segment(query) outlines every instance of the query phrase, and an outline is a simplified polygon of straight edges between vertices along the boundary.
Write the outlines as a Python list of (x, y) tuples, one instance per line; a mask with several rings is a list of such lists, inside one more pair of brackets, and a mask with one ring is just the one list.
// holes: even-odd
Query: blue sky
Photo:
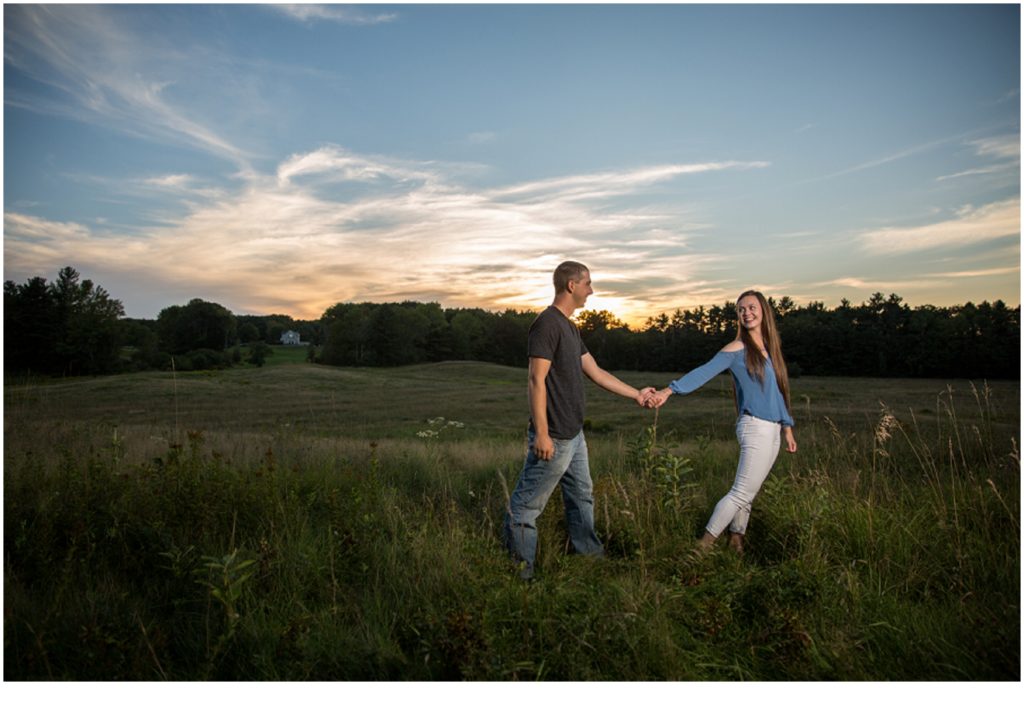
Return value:
[(128, 316), (154, 318), (162, 308), (200, 296), (239, 313), (284, 313), (312, 319), (339, 301), (439, 301), (444, 307), (541, 308), (551, 300), (550, 271), (565, 258), (589, 264), (597, 291), (590, 304), (636, 324), (657, 313), (730, 300), (747, 287), (833, 306), (845, 297), (857, 304), (876, 291), (899, 294), (912, 306), (1001, 299), (1014, 306), (1020, 303), (1020, 17), (1018, 5), (644, 5), (139, 5), (6, 5), (4, 9), (4, 278), (20, 282), (71, 265), (124, 302)]

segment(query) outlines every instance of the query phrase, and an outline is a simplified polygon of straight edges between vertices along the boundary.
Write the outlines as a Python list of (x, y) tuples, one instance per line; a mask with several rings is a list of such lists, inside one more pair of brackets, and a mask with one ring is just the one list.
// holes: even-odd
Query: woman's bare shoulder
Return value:
[(734, 340), (722, 348), (720, 352), (734, 352), (738, 351), (743, 350), (744, 346), (742, 340)]

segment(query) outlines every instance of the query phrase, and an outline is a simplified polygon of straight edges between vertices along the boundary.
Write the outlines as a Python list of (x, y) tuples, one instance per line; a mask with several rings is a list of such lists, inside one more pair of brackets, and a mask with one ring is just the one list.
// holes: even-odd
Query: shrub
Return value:
[(200, 370), (223, 369), (231, 366), (231, 362), (230, 357), (226, 352), (209, 349), (200, 349), (189, 352), (187, 355), (193, 370)]

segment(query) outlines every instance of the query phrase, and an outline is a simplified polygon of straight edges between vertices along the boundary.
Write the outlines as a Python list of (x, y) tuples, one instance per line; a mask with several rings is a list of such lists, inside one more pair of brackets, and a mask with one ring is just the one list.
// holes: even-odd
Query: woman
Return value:
[(771, 307), (760, 292), (751, 290), (741, 294), (737, 303), (738, 328), (737, 338), (722, 349), (706, 364), (688, 373), (651, 397), (649, 407), (661, 407), (673, 393), (686, 394), (694, 391), (725, 370), (729, 369), (733, 378), (739, 417), (735, 428), (741, 452), (733, 487), (717, 504), (698, 544), (703, 551), (709, 549), (727, 527), (730, 533), (729, 545), (741, 554), (752, 502), (771, 469), (780, 449), (781, 440), (785, 441), (787, 452), (794, 453), (797, 449), (790, 410), (788, 378), (779, 336)]

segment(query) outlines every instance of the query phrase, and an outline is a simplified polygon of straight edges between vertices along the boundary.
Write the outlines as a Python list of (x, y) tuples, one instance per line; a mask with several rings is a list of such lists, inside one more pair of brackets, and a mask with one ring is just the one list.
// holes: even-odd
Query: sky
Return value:
[(4, 4), (3, 223), (5, 280), (52, 279), (69, 265), (122, 301), (129, 318), (155, 318), (163, 308), (201, 297), (241, 314), (284, 314), (314, 320), (336, 302), (418, 300), (450, 308), (541, 309), (552, 301), (551, 271), (564, 259), (590, 267), (595, 290), (587, 308), (607, 310), (637, 328), (649, 316), (729, 301), (746, 288), (833, 307), (845, 298), (858, 305), (876, 292), (900, 295), (911, 307), (1000, 300), (1020, 304), (1020, 7), (1015, 4), (977, 5), (38, 5)]

